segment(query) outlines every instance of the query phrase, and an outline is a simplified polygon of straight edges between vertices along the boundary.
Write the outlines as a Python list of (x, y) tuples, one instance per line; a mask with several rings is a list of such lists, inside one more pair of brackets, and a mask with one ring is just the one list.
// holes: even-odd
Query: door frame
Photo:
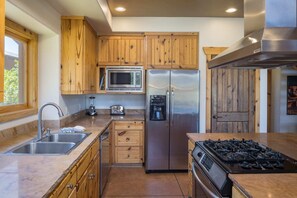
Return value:
[[(206, 64), (206, 116), (205, 130), (207, 134), (211, 132), (211, 91), (212, 86), (211, 79), (211, 73), (212, 75), (211, 69), (208, 69), (208, 64)], [(256, 70), (255, 73), (255, 84), (254, 82), (255, 88), (254, 100), (255, 102), (255, 109), (254, 114), (255, 112), (254, 121), (254, 130), (256, 131), (248, 131), (251, 132), (257, 132), (259, 131), (259, 127), (260, 115), (259, 117), (260, 111), (259, 97), (260, 87), (260, 83), (259, 70)], [(206, 63), (208, 63), (212, 58), (220, 53), (226, 49), (228, 48), (224, 47), (203, 47), (204, 54), (206, 55)]]

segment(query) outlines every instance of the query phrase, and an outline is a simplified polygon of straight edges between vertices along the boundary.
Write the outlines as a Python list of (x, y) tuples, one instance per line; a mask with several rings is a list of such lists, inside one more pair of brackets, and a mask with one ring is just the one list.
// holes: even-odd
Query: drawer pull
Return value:
[(123, 131), (119, 133), (118, 132), (118, 136), (123, 136), (126, 132), (127, 131)]
[(93, 180), (95, 178), (95, 174), (94, 173), (90, 173), (92, 174), (89, 174), (88, 179)]
[(74, 187), (74, 185), (70, 183), (69, 185), (68, 183), (66, 187), (69, 189), (73, 189)]
[(130, 142), (130, 138), (126, 138), (127, 143), (129, 140)]

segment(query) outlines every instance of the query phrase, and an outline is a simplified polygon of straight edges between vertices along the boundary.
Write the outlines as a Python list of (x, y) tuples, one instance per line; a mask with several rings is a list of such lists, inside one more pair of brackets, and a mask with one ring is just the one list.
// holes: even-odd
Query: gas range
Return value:
[(231, 139), (229, 140), (213, 140), (199, 141), (197, 142), (192, 154), (194, 160), (193, 163), (193, 169), (195, 165), (198, 170), (202, 170), (203, 174), (210, 180), (220, 194), (218, 197), (231, 197), (232, 183), (228, 176), (229, 173), (236, 174), (265, 173), (297, 173), (297, 162), (293, 159), (279, 152), (275, 151), (268, 147), (252, 140), (244, 140)]

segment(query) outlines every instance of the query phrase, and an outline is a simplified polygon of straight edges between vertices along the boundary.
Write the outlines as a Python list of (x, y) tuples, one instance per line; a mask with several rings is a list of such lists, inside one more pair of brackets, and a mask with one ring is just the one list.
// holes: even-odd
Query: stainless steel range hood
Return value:
[(297, 0), (244, 0), (244, 20), (245, 34), (246, 36), (224, 51), (211, 61), (208, 63), (210, 69), (215, 68), (227, 68), (231, 67), (240, 68), (268, 68), (273, 67), (297, 65)]

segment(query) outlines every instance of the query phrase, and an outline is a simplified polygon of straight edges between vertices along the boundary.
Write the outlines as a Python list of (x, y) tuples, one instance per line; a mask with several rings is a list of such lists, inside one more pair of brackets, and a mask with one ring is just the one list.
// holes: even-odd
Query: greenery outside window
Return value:
[(37, 79), (37, 61), (38, 51), (37, 47), (38, 35), (16, 23), (6, 18), (5, 23), (4, 53), (4, 65), (0, 65), (0, 122), (4, 122), (35, 114), (37, 113), (37, 98), (38, 94)]

